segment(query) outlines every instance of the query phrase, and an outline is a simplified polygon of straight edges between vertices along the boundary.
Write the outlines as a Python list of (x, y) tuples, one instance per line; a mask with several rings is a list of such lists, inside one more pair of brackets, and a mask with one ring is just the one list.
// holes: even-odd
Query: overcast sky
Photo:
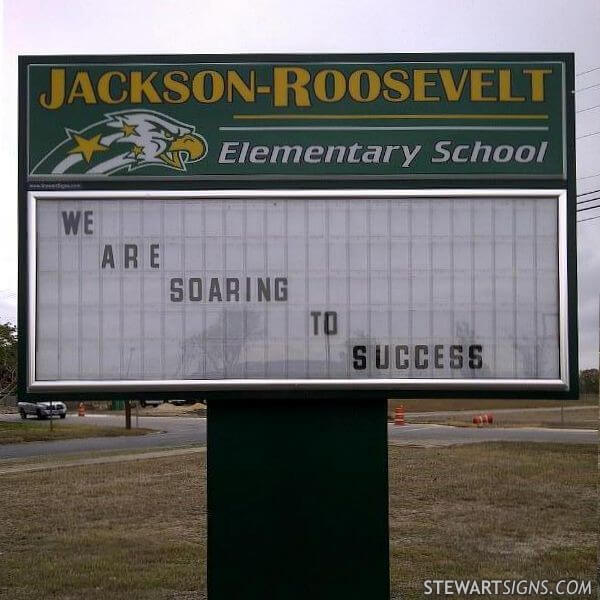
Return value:
[[(86, 0), (3, 0), (3, 10), (2, 137), (0, 216), (0, 321), (16, 321), (17, 259), (17, 58), (18, 54), (187, 53), (289, 52), (414, 52), (575, 51), (576, 74), (600, 67), (600, 0), (480, 0), (358, 1), (305, 0), (298, 2), (255, 0), (251, 1)], [(590, 368), (598, 365), (598, 307), (600, 288), (600, 218), (579, 224), (579, 273), (580, 367)], [(577, 141), (578, 194), (600, 188), (600, 163), (600, 135), (591, 135)], [(600, 107), (577, 114), (577, 137), (600, 131)], [(577, 110), (600, 106), (600, 85), (576, 93)], [(576, 89), (600, 84), (600, 69), (577, 76)], [(583, 213), (587, 218), (600, 213), (600, 209)]]

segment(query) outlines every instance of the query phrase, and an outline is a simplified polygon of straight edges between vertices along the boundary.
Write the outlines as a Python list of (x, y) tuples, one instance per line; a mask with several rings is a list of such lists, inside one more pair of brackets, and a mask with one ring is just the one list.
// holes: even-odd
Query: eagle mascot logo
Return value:
[(207, 144), (204, 137), (196, 133), (194, 127), (180, 122), (158, 112), (146, 110), (131, 110), (106, 114), (104, 120), (95, 123), (79, 131), (65, 128), (67, 138), (48, 153), (33, 169), (32, 174), (64, 174), (107, 175), (133, 171), (147, 167), (162, 167), (182, 172), (186, 172), (186, 164), (203, 160), (207, 152)]

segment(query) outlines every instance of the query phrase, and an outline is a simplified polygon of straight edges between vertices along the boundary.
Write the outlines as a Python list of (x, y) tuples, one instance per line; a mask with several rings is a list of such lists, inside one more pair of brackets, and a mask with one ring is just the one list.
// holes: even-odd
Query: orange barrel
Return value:
[(395, 408), (394, 424), (399, 426), (404, 425), (405, 425), (404, 412), (404, 407), (401, 405)]

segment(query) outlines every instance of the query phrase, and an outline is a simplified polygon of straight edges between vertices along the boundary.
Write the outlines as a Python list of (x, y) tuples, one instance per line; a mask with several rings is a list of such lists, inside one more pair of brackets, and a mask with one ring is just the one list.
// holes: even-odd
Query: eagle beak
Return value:
[(188, 133), (173, 140), (167, 150), (160, 155), (161, 159), (172, 167), (183, 170), (184, 168), (181, 159), (181, 152), (185, 152), (187, 156), (186, 162), (193, 162), (202, 159), (206, 153), (206, 144), (202, 138), (192, 133)]

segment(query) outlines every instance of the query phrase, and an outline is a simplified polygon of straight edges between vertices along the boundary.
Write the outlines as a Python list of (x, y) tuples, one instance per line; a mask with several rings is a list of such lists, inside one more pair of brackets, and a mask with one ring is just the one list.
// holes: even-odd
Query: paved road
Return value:
[[(448, 411), (412, 412), (407, 412), (405, 417), (454, 417), (470, 417), (484, 413), (501, 414), (508, 414), (513, 413), (515, 414), (547, 412), (554, 412), (559, 413), (562, 407), (551, 406), (549, 407), (521, 408), (485, 409), (472, 409)], [(598, 405), (588, 405), (568, 406), (563, 407), (564, 412), (598, 409)]]
[[(49, 442), (32, 442), (17, 444), (0, 445), (0, 459), (15, 458), (24, 458), (37, 456), (66, 454), (95, 451), (118, 450), (134, 450), (184, 446), (206, 443), (206, 419), (197, 417), (139, 417), (139, 426), (157, 430), (161, 432), (141, 436), (123, 437), (104, 437), (53, 441)], [(77, 423), (79, 419), (87, 424), (103, 425), (110, 426), (115, 425), (124, 426), (124, 416), (99, 415), (89, 416), (81, 418), (74, 415), (67, 415), (67, 422)], [(20, 420), (19, 415), (0, 415), (0, 420), (15, 421)], [(135, 416), (132, 416), (132, 426), (136, 424)]]
[[(138, 450), (206, 444), (206, 419), (196, 417), (160, 417), (139, 417), (139, 426), (162, 431), (144, 436), (103, 438), (92, 438), (45, 442), (33, 442), (18, 444), (0, 445), (0, 459), (23, 458), (49, 455), (72, 454), (91, 451), (122, 450)], [(485, 428), (455, 427), (433, 424), (409, 424), (402, 426), (388, 425), (388, 434), (390, 442), (395, 444), (443, 446), (447, 445), (493, 441), (580, 443), (598, 443), (598, 432), (593, 430), (575, 429), (515, 428)], [(106, 425), (123, 425), (123, 416), (99, 415), (87, 415), (84, 421), (89, 424)], [(18, 415), (0, 415), (0, 420), (15, 421), (19, 419)], [(79, 416), (68, 415), (67, 422), (78, 422)], [(135, 426), (135, 416), (132, 420)]]
[(64, 457), (53, 460), (34, 462), (14, 460), (9, 460), (0, 462), (0, 476), (17, 473), (41, 471), (58, 468), (106, 464), (112, 464), (122, 462), (139, 461), (143, 461), (155, 458), (161, 458), (177, 456), (184, 456), (192, 454), (201, 454), (206, 453), (206, 446), (188, 446), (188, 447), (173, 449), (163, 449), (145, 452), (147, 451), (132, 453), (120, 453), (94, 457), (85, 456), (82, 458), (74, 457), (76, 458), (69, 457), (69, 460), (64, 460)]
[(594, 430), (578, 429), (532, 428), (495, 428), (453, 427), (434, 424), (409, 424), (402, 426), (388, 425), (388, 437), (391, 443), (405, 445), (444, 446), (448, 445), (495, 441), (528, 442), (542, 442), (592, 444), (598, 443), (598, 432)]

